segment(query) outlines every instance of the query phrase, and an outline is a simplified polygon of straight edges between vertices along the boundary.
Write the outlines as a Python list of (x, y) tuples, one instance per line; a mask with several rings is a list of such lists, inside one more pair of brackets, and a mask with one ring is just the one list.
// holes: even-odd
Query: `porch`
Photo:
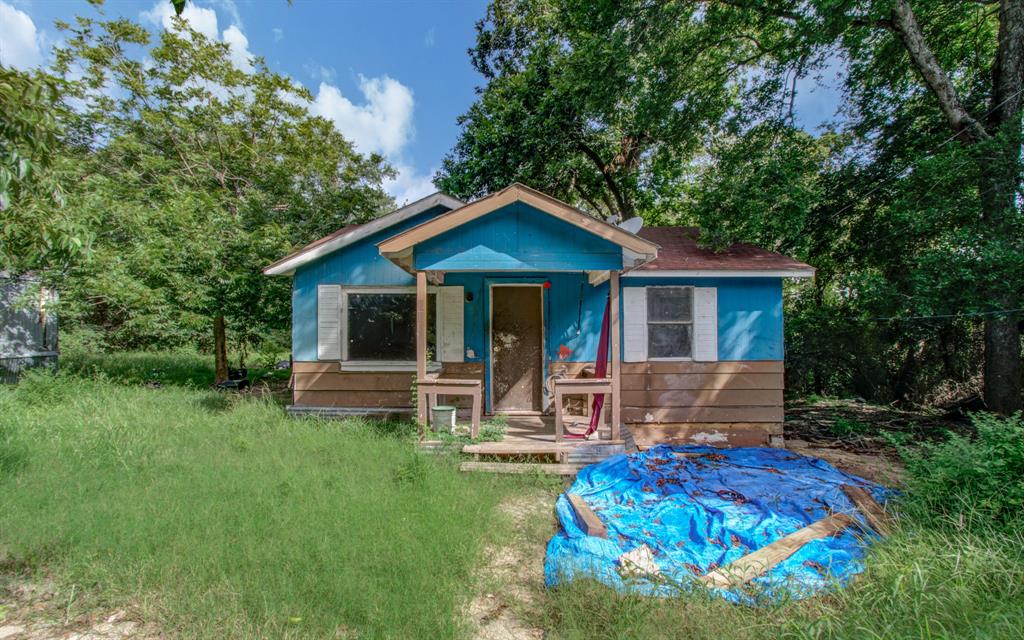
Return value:
[[(507, 416), (507, 427), (503, 438), (499, 441), (464, 445), (460, 451), (471, 455), (478, 461), (483, 458), (505, 461), (519, 461), (524, 459), (580, 465), (598, 462), (612, 455), (636, 450), (627, 427), (623, 432), (624, 438), (613, 439), (609, 427), (603, 426), (588, 439), (572, 438), (556, 439), (554, 415), (534, 416)], [(589, 418), (582, 416), (565, 416), (566, 429), (570, 433), (583, 433), (589, 424)], [(426, 448), (442, 443), (425, 438), (421, 444)]]

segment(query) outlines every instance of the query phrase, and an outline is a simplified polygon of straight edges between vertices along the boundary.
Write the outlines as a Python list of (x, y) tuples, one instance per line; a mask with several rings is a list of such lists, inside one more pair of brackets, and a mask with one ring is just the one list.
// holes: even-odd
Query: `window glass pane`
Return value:
[[(380, 360), (415, 361), (415, 295), (404, 293), (349, 293), (348, 298), (348, 360)], [(435, 294), (428, 294), (428, 353), (435, 354), (435, 323), (434, 318)]]
[(692, 331), (692, 325), (686, 324), (649, 324), (648, 329), (648, 358), (680, 358), (691, 357)]
[(648, 287), (647, 292), (648, 322), (670, 321), (690, 321), (692, 310), (692, 287)]

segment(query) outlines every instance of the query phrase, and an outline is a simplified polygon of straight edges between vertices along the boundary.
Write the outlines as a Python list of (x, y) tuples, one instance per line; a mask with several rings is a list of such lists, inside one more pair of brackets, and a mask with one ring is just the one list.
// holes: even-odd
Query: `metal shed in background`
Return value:
[(0, 368), (0, 381), (7, 383), (16, 382), (21, 372), (28, 368), (41, 365), (56, 367), (58, 359), (58, 330), (57, 317), (52, 311), (57, 299), (56, 292), (44, 288), (32, 275), (14, 276), (5, 272), (0, 272)]

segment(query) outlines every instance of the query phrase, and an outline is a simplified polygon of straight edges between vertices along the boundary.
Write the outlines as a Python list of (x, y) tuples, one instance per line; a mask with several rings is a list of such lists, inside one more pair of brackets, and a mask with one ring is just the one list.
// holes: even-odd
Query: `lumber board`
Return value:
[(882, 536), (889, 536), (892, 532), (892, 518), (878, 502), (863, 488), (847, 484), (842, 484), (841, 489), (863, 515), (872, 529)]
[(763, 389), (780, 390), (784, 388), (784, 376), (780, 373), (663, 373), (641, 374), (623, 373), (621, 377), (623, 391), (665, 390), (670, 391), (684, 389), (698, 390), (703, 389), (715, 390), (734, 389)]
[(293, 404), (298, 405), (319, 406), (356, 407), (372, 408), (377, 407), (407, 407), (411, 405), (411, 391), (322, 391), (294, 390), (293, 395)]
[(583, 531), (588, 535), (607, 539), (607, 528), (594, 511), (586, 503), (580, 495), (572, 493), (566, 493), (568, 500), (574, 511)]
[(410, 372), (321, 372), (317, 373), (296, 371), (293, 375), (293, 388), (298, 391), (401, 391), (410, 392), (414, 375)]
[(721, 407), (750, 406), (783, 406), (783, 389), (677, 389), (673, 390), (625, 390), (622, 394), (623, 406), (658, 407), (716, 406)]
[(709, 407), (705, 406), (675, 407), (647, 407), (627, 406), (622, 409), (622, 420), (629, 423), (680, 423), (691, 422), (695, 423), (712, 422), (762, 422), (779, 423), (783, 422), (783, 406)]
[(711, 374), (760, 373), (784, 373), (784, 365), (782, 361), (728, 361), (706, 362), (684, 361), (648, 361), (642, 362), (622, 363), (622, 374), (670, 374), (693, 373)]
[(460, 471), (467, 472), (476, 472), (522, 474), (529, 474), (538, 473), (567, 476), (575, 476), (583, 465), (571, 464), (542, 463), (538, 464), (524, 463), (501, 463), (468, 461), (460, 464)]
[(702, 576), (699, 581), (708, 586), (723, 588), (739, 585), (747, 582), (766, 572), (792, 555), (808, 542), (833, 535), (856, 523), (850, 515), (838, 513), (817, 521), (768, 545), (750, 553), (717, 570)]

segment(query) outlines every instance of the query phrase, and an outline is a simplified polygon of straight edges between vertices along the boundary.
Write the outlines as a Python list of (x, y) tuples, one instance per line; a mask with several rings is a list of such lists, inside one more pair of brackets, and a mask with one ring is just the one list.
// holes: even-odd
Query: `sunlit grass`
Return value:
[(407, 439), (385, 436), (371, 423), (287, 419), (272, 403), (173, 386), (153, 389), (71, 377), (31, 376), (16, 389), (0, 389), (0, 447), (5, 452), (0, 467), (0, 548), (5, 549), (8, 567), (53, 576), (66, 592), (72, 584), (80, 596), (71, 609), (101, 605), (142, 607), (144, 616), (185, 637), (329, 637), (352, 632), (364, 637), (452, 638), (465, 630), (458, 609), (471, 586), (471, 574), (492, 523), (495, 504), (518, 480), (459, 474), (452, 459), (420, 455)]

